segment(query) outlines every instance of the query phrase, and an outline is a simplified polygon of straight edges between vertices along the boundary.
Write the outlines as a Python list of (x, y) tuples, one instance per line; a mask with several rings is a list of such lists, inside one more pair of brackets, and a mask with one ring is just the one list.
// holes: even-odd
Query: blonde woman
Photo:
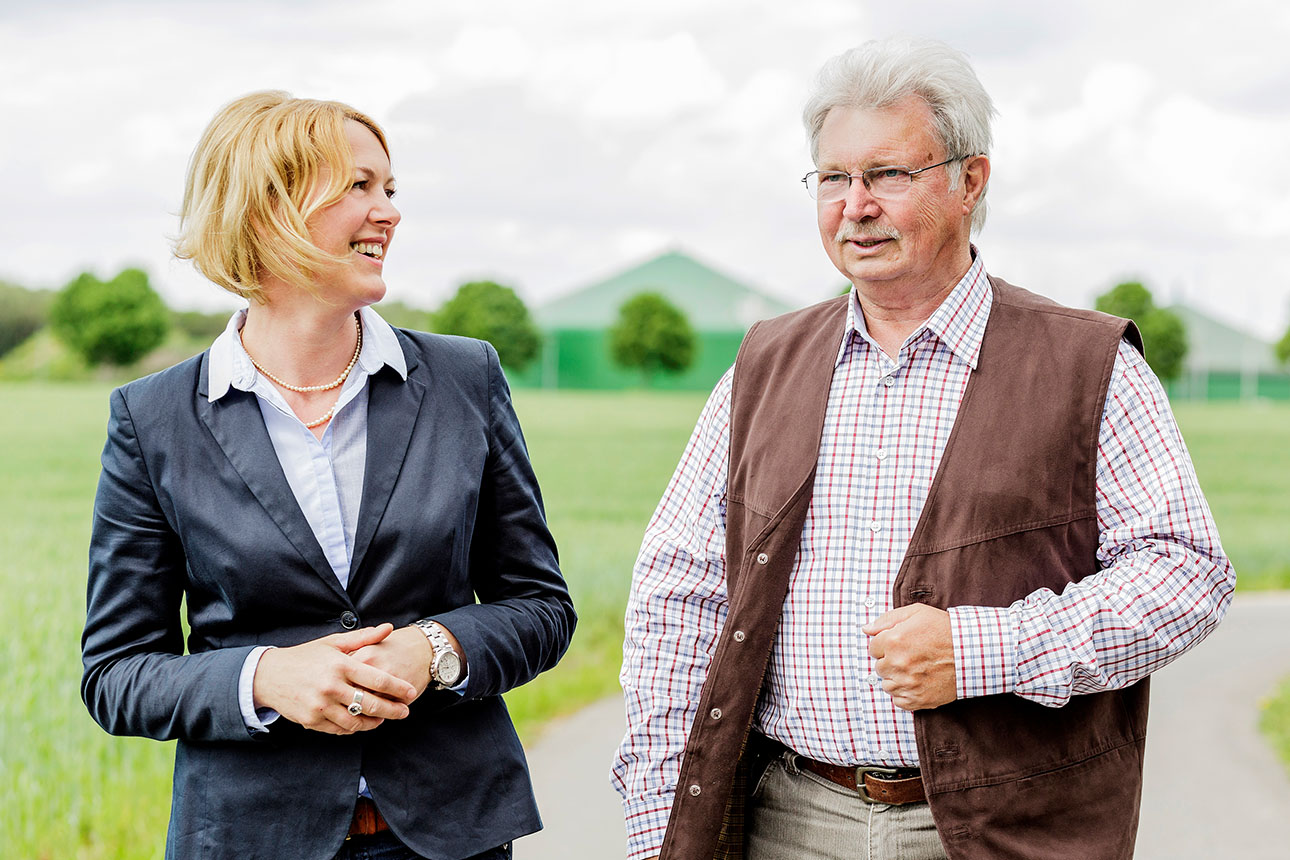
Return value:
[[(198, 144), (189, 169), (176, 252), (217, 284), (248, 300), (205, 354), (114, 391), (91, 540), (82, 694), (91, 714), (109, 733), (178, 741), (167, 858), (507, 858), (512, 840), (540, 827), (524, 758), (500, 695), (556, 664), (576, 624), (507, 386), (493, 349), (483, 342), (393, 329), (368, 307), (385, 295), (383, 269), (399, 219), (386, 137), (374, 120), (346, 105), (267, 92), (241, 97), (218, 112)], [(191, 626), (185, 648), (180, 601)]]

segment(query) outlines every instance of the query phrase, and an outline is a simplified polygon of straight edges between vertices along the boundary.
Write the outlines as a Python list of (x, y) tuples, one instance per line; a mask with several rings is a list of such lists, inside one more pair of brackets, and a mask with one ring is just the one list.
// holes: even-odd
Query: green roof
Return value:
[(1185, 329), (1188, 347), (1184, 362), (1184, 373), (1197, 371), (1236, 372), (1246, 371), (1275, 372), (1279, 370), (1271, 344), (1193, 308), (1179, 304), (1168, 308), (1180, 317)]
[(608, 328), (616, 322), (621, 305), (635, 295), (644, 292), (658, 292), (683, 311), (695, 330), (708, 332), (745, 331), (753, 322), (791, 311), (793, 307), (733, 279), (680, 252), (670, 251), (607, 279), (571, 292), (539, 306), (533, 314), (538, 325), (543, 330)]

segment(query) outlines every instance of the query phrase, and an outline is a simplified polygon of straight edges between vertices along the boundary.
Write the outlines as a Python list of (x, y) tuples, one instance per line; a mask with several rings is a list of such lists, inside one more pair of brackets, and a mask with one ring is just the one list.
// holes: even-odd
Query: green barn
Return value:
[(706, 390), (711, 388), (734, 360), (744, 334), (753, 322), (791, 311), (794, 307), (737, 281), (678, 251), (670, 251), (611, 277), (548, 301), (534, 309), (534, 318), (543, 335), (542, 355), (522, 373), (509, 373), (513, 384), (548, 388), (617, 389), (642, 386), (641, 374), (615, 366), (610, 356), (609, 333), (624, 302), (642, 292), (658, 292), (685, 314), (696, 335), (696, 354), (690, 369), (676, 376), (660, 375), (652, 385), (657, 389)]
[(1182, 374), (1166, 386), (1171, 399), (1220, 400), (1264, 398), (1290, 401), (1290, 375), (1276, 361), (1272, 344), (1193, 308), (1180, 304), (1169, 308), (1182, 319), (1188, 343)]

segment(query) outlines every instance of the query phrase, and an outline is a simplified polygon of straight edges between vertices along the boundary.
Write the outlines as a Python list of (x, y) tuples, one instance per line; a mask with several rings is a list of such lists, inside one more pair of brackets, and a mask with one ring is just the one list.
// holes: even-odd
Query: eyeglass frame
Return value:
[[(824, 174), (835, 175), (846, 175), (848, 179), (848, 185), (843, 197), (831, 202), (841, 202), (850, 190), (851, 184), (856, 178), (860, 178), (866, 189), (872, 194), (869, 175), (886, 170), (897, 169), (904, 171), (909, 175), (911, 188), (913, 178), (922, 172), (955, 162), (976, 157), (975, 155), (960, 155), (935, 164), (920, 168), (911, 170), (901, 165), (884, 165), (871, 168), (855, 174), (846, 171), (834, 170), (823, 171), (817, 170), (811, 171), (804, 175), (801, 180), (811, 198), (819, 203), (819, 198), (811, 193), (810, 176)], [(898, 199), (896, 198), (877, 198), (881, 199)]]

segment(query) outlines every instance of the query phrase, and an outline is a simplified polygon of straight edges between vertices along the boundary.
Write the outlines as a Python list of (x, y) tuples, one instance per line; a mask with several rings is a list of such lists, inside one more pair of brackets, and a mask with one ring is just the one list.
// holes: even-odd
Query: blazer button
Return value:
[(768, 564), (769, 557), (765, 552), (758, 554), (757, 558), (757, 562), (762, 565)]
[(710, 715), (713, 720), (719, 720), (722, 718), (723, 714), (722, 710), (719, 708), (714, 708), (710, 710)]
[(701, 787), (697, 784), (692, 784), (688, 790), (690, 795), (696, 797), (701, 794)]
[(741, 630), (736, 630), (733, 635), (734, 640), (737, 642), (744, 642), (746, 638), (746, 634)]
[(352, 630), (358, 626), (358, 618), (354, 612), (347, 610), (340, 616), (341, 626), (348, 630)]

